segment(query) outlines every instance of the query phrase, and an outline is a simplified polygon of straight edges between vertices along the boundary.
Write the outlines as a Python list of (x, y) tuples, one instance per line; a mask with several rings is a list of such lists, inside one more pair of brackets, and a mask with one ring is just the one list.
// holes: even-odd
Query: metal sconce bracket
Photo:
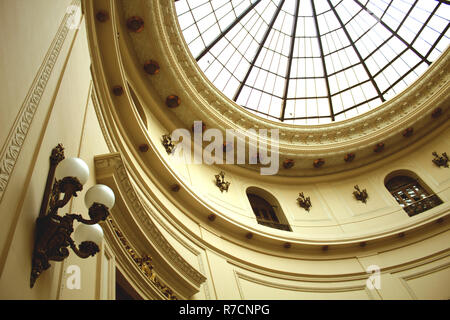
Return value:
[[(80, 214), (67, 214), (62, 217), (58, 215), (58, 210), (64, 207), (77, 193), (83, 189), (82, 185), (76, 177), (66, 177), (58, 181), (55, 178), (56, 167), (61, 161), (65, 159), (63, 146), (60, 144), (53, 149), (50, 158), (50, 168), (48, 174), (43, 198), (39, 215), (36, 221), (35, 240), (32, 261), (32, 266), (30, 282), (31, 289), (40, 275), (51, 266), (49, 261), (62, 261), (69, 256), (68, 246), (81, 258), (86, 258), (90, 256), (94, 256), (99, 250), (98, 245), (91, 241), (82, 241), (78, 248), (71, 236), (74, 230), (73, 225), (74, 220), (75, 220), (87, 225), (93, 225), (106, 219), (109, 214), (108, 208), (102, 204), (94, 203), (89, 209), (89, 215), (92, 220), (84, 220)], [(63, 193), (64, 197), (60, 198)]]
[(442, 155), (440, 157), (435, 151), (431, 153), (435, 157), (432, 161), (433, 163), (439, 167), (444, 166), (442, 167), (449, 168), (449, 163), (448, 165), (449, 159), (445, 151)]
[(368, 194), (366, 189), (360, 190), (359, 186), (355, 184), (354, 189), (357, 190), (353, 192), (353, 194), (357, 200), (362, 202), (365, 203), (366, 203), (368, 198)]
[(170, 135), (164, 134), (162, 137), (162, 143), (165, 149), (168, 154), (172, 154), (173, 153), (176, 146), (175, 145), (172, 140)]
[(302, 192), (300, 193), (299, 194), (299, 198), (297, 198), (297, 200), (299, 203), (300, 207), (304, 208), (305, 210), (309, 212), (311, 207), (312, 207), (312, 204), (309, 196), (307, 197), (304, 196), (303, 192)]
[(216, 182), (216, 186), (219, 188), (221, 192), (226, 191), (228, 192), (228, 189), (230, 185), (230, 182), (226, 182), (224, 178), (225, 174), (222, 170), (218, 175), (215, 175)]

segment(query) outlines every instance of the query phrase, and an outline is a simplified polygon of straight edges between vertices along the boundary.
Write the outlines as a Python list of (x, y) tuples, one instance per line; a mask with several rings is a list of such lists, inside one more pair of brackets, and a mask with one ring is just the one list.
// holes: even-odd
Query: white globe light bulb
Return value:
[(98, 224), (92, 225), (80, 224), (76, 229), (73, 235), (74, 241), (79, 244), (85, 241), (91, 241), (95, 243), (100, 247), (101, 243), (103, 239), (103, 231), (100, 225)]
[(66, 177), (76, 177), (83, 186), (87, 181), (89, 176), (89, 168), (85, 162), (81, 159), (77, 158), (66, 158), (59, 163), (56, 169), (55, 174), (56, 180), (60, 180)]
[(111, 209), (114, 205), (115, 201), (115, 197), (114, 193), (108, 186), (100, 184), (97, 184), (92, 187), (86, 192), (85, 199), (85, 204), (87, 208), (90, 208), (94, 203), (98, 203), (102, 204), (108, 208), (109, 209)]

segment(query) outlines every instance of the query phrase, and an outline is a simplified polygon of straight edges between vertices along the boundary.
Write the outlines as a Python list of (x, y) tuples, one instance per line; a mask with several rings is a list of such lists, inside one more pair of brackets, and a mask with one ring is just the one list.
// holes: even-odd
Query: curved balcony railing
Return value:
[(433, 194), (414, 203), (403, 208), (407, 213), (410, 217), (411, 217), (418, 214), (430, 209), (443, 203), (443, 201), (435, 194)]

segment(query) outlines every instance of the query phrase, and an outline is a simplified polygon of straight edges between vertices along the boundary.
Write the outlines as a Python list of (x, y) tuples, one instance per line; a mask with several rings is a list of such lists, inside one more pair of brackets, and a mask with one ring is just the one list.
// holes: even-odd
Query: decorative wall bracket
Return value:
[(219, 188), (221, 192), (226, 191), (228, 192), (228, 189), (230, 185), (230, 182), (226, 182), (224, 178), (225, 174), (222, 170), (218, 175), (215, 175), (216, 182), (216, 186)]
[(162, 137), (162, 143), (166, 150), (166, 151), (168, 154), (172, 154), (176, 146), (175, 145), (172, 140), (170, 135), (164, 134)]
[(353, 194), (357, 200), (362, 202), (365, 203), (366, 203), (368, 198), (368, 194), (366, 189), (360, 190), (359, 186), (357, 185), (354, 186), (355, 192), (354, 190)]
[[(86, 164), (80, 159), (73, 158), (65, 159), (63, 146), (60, 144), (52, 150), (50, 158), (50, 166), (40, 211), (36, 221), (35, 240), (32, 262), (32, 268), (30, 282), (31, 289), (40, 275), (51, 266), (49, 260), (62, 261), (69, 256), (68, 246), (81, 258), (87, 258), (96, 254), (100, 250), (97, 244), (102, 239), (103, 233), (99, 226), (95, 227), (97, 223), (106, 219), (109, 214), (108, 207), (114, 206), (114, 195), (108, 187), (98, 184), (87, 191), (85, 201), (89, 208), (90, 221), (85, 219), (79, 214), (67, 214), (62, 217), (58, 214), (58, 210), (64, 207), (72, 198), (77, 196), (77, 192), (81, 191), (89, 175), (89, 170)], [(77, 230), (81, 229), (80, 233), (89, 238), (82, 242), (77, 246), (71, 236), (74, 230), (73, 225), (75, 220), (82, 223)], [(58, 165), (62, 166), (58, 173), (56, 169)]]
[(298, 204), (299, 202), (300, 207), (304, 208), (305, 210), (309, 212), (311, 207), (312, 207), (312, 203), (311, 203), (309, 195), (308, 197), (305, 197), (302, 191), (300, 194), (299, 192), (299, 198), (297, 198)]
[(445, 151), (442, 155), (440, 156), (436, 153), (438, 152), (432, 152), (432, 154), (435, 158), (431, 161), (439, 167), (444, 166), (442, 167), (449, 168), (449, 163), (448, 165), (449, 159)]

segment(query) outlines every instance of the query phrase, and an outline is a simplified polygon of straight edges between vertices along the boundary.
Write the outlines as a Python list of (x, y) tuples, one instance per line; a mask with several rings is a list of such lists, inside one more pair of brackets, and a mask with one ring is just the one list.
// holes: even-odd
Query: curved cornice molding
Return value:
[[(151, 6), (155, 3), (142, 0), (129, 1), (113, 0), (98, 0), (87, 5), (87, 19), (91, 51), (93, 76), (98, 95), (100, 123), (105, 122), (105, 129), (113, 142), (108, 143), (123, 155), (124, 162), (134, 180), (145, 195), (164, 206), (164, 199), (171, 203), (187, 217), (209, 230), (219, 230), (220, 236), (240, 245), (247, 246), (241, 236), (251, 231), (254, 235), (250, 248), (254, 250), (267, 251), (268, 247), (275, 254), (280, 254), (279, 249), (286, 242), (290, 242), (293, 247), (291, 251), (293, 255), (301, 255), (309, 250), (316, 251), (325, 245), (343, 249), (359, 247), (360, 241), (387, 242), (397, 237), (398, 233), (415, 231), (432, 224), (436, 220), (448, 215), (448, 203), (432, 210), (416, 219), (403, 222), (387, 228), (349, 234), (344, 237), (339, 236), (335, 238), (323, 237), (308, 238), (301, 234), (280, 232), (252, 224), (246, 223), (231, 214), (223, 212), (206, 199), (181, 178), (163, 155), (161, 141), (151, 140), (149, 132), (160, 128), (147, 129), (139, 119), (139, 115), (128, 95), (114, 97), (110, 90), (116, 85), (121, 84), (127, 93), (127, 81), (139, 91), (139, 98), (148, 102), (152, 109), (147, 111), (165, 125), (164, 129), (174, 128), (174, 122), (182, 121), (163, 108), (166, 93), (171, 93), (172, 88), (168, 85), (179, 78), (168, 81), (160, 75), (156, 78), (146, 77), (139, 63), (127, 49), (128, 33), (124, 27), (124, 16), (140, 13), (144, 13), (146, 17), (154, 13)], [(274, 182), (280, 184), (296, 184), (323, 181), (317, 179), (339, 179), (339, 175), (306, 179), (298, 178), (288, 180), (283, 177), (272, 177)], [(161, 215), (171, 218), (175, 226), (200, 243), (202, 239), (165, 208), (166, 212), (161, 211)], [(110, 10), (111, 20), (101, 26), (95, 19), (95, 11), (100, 10)], [(176, 198), (170, 195), (170, 186), (175, 183), (180, 184), (181, 189)], [(166, 79), (171, 74), (166, 61), (174, 58), (166, 57), (161, 63)], [(168, 48), (162, 49), (155, 44), (153, 54), (145, 59), (165, 53)], [(148, 152), (142, 154), (137, 147), (142, 143), (148, 143)], [(207, 224), (207, 217), (213, 214), (217, 217), (213, 226)], [(162, 81), (168, 87), (159, 87), (160, 93), (155, 88), (154, 83)], [(121, 11), (120, 4), (127, 5), (134, 5), (126, 11)], [(446, 114), (442, 114), (436, 123), (447, 120)], [(147, 223), (148, 216), (141, 215), (143, 226)], [(447, 83), (436, 92), (443, 92), (449, 87)], [(421, 143), (432, 137), (438, 130), (426, 136)], [(242, 176), (254, 172), (242, 169)], [(391, 158), (385, 158), (377, 163), (383, 164)], [(155, 19), (146, 19), (148, 26)], [(363, 167), (368, 170), (373, 169), (371, 165)], [(145, 39), (145, 33), (136, 35)], [(409, 152), (410, 147), (405, 149), (404, 153)], [(142, 5), (150, 5), (146, 10)], [(352, 172), (357, 175), (359, 169)], [(158, 197), (164, 197), (160, 202)], [(295, 252), (294, 247), (300, 249)], [(448, 78), (448, 72), (444, 75)], [(434, 97), (440, 97), (437, 93)]]
[(98, 182), (106, 184), (114, 190), (117, 198), (117, 204), (111, 211), (112, 216), (126, 238), (131, 242), (135, 248), (141, 252), (150, 252), (157, 272), (167, 284), (182, 296), (187, 298), (199, 291), (201, 285), (206, 279), (206, 277), (189, 264), (170, 244), (150, 218), (151, 214), (146, 211), (149, 207), (144, 207), (139, 198), (130, 180), (121, 157), (118, 153), (108, 155), (98, 156), (95, 159), (96, 178)]
[[(450, 103), (450, 50), (449, 48), (433, 65), (407, 89), (375, 109), (348, 120), (325, 125), (300, 126), (270, 121), (256, 116), (233, 102), (212, 85), (200, 69), (190, 53), (180, 30), (172, 1), (156, 0), (140, 0), (138, 1), (121, 1), (119, 6), (121, 23), (120, 29), (127, 39), (127, 47), (120, 49), (130, 51), (124, 55), (135, 58), (134, 64), (142, 70), (143, 64), (151, 58), (161, 62), (161, 73), (156, 77), (150, 77), (143, 72), (133, 72), (125, 70), (130, 82), (137, 88), (151, 87), (161, 97), (156, 109), (153, 101), (142, 101), (144, 106), (152, 106), (151, 114), (172, 118), (172, 123), (167, 126), (169, 130), (179, 127), (190, 128), (194, 120), (203, 120), (209, 128), (232, 129), (238, 132), (245, 132), (249, 129), (278, 129), (280, 134), (280, 164), (285, 159), (295, 159), (295, 166), (288, 170), (281, 169), (279, 174), (293, 176), (317, 176), (356, 168), (378, 160), (405, 148), (429, 133), (447, 120)], [(138, 34), (127, 32), (125, 26), (126, 18), (134, 14), (139, 14), (145, 19), (145, 29)], [(167, 94), (178, 94), (182, 99), (181, 107), (169, 110), (164, 103)], [(323, 157), (327, 162), (321, 169), (313, 168), (312, 161)], [(374, 152), (374, 146), (382, 141), (386, 147), (380, 154)], [(354, 162), (346, 163), (343, 157), (348, 153), (356, 153)], [(406, 128), (414, 128), (414, 134), (406, 139), (402, 134)], [(440, 118), (434, 118), (431, 113), (439, 107), (442, 111)], [(243, 166), (247, 168), (259, 170), (256, 166)]]

